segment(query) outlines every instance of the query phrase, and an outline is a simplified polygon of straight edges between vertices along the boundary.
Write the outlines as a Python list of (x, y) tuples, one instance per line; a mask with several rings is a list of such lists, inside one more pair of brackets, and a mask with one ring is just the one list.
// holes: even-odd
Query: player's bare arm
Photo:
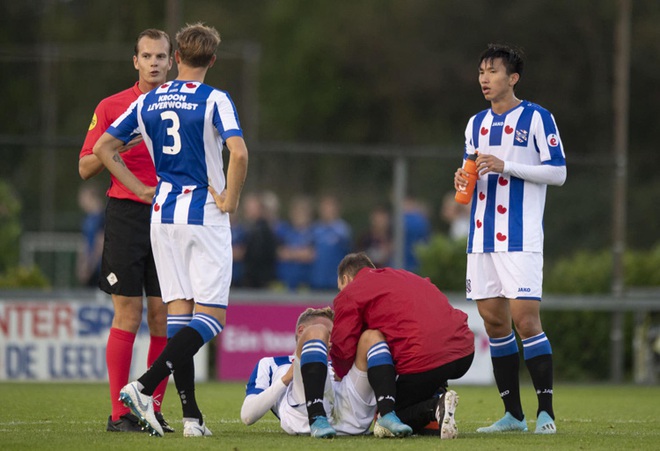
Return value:
[[(87, 180), (102, 172), (104, 166), (100, 159), (94, 154), (82, 156), (79, 161), (79, 174), (83, 180)], [(143, 141), (142, 135), (139, 135), (135, 138), (118, 148), (118, 152), (122, 153), (132, 148)]]
[(93, 153), (116, 178), (142, 200), (147, 203), (151, 202), (155, 191), (155, 187), (148, 187), (141, 182), (126, 166), (123, 160), (119, 154), (119, 148), (123, 146), (122, 142), (106, 132), (102, 135), (94, 146)]
[(87, 180), (102, 172), (104, 166), (102, 162), (93, 154), (88, 154), (79, 159), (79, 175), (83, 180)]
[(246, 176), (248, 163), (248, 150), (242, 137), (231, 137), (227, 139), (226, 144), (230, 152), (230, 157), (227, 172), (227, 184), (225, 197), (219, 206), (222, 212), (230, 213), (234, 213), (238, 207), (239, 200)]

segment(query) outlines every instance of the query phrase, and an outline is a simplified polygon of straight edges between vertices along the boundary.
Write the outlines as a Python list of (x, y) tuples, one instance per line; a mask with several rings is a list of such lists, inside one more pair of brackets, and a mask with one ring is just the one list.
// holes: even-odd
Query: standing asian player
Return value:
[[(479, 428), (477, 432), (527, 431), (527, 425), (521, 404), (519, 385), (519, 350), (512, 327), (512, 321), (522, 341), (524, 359), (537, 394), (538, 404), (535, 433), (552, 434), (556, 432), (553, 407), (553, 373), (551, 344), (543, 331), (540, 318), (543, 258), (543, 217), (547, 185), (562, 185), (566, 178), (566, 165), (564, 152), (555, 121), (550, 112), (536, 104), (516, 98), (514, 90), (523, 72), (523, 59), (520, 51), (504, 45), (490, 45), (482, 54), (479, 61), (479, 81), (483, 95), (492, 106), (469, 119), (465, 134), (465, 157), (478, 152), (476, 162), (479, 174), (472, 201), (467, 253), (466, 295), (469, 300), (475, 300), (490, 340), (490, 349), (496, 383), (505, 407), (505, 416), (488, 427)], [(456, 190), (463, 190), (467, 183), (465, 171), (461, 167), (455, 172), (454, 184)]]

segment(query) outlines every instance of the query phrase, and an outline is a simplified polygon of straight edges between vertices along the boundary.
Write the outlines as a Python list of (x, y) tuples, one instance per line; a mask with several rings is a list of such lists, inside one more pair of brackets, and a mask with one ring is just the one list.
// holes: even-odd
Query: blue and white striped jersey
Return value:
[[(294, 356), (265, 357), (259, 360), (249, 378), (246, 388), (246, 396), (259, 394), (270, 387), (275, 381), (280, 379), (285, 375), (292, 363)], [(279, 408), (280, 402), (285, 393), (283, 391), (282, 394), (270, 408), (279, 419)]]
[[(531, 252), (543, 252), (543, 217), (547, 185), (527, 181), (511, 175), (489, 173), (479, 177), (473, 196), (470, 228), (467, 253), (508, 252), (522, 251)], [(481, 154), (491, 154), (503, 160), (526, 165), (542, 165), (565, 166), (565, 154), (555, 121), (551, 113), (538, 105), (523, 100), (519, 105), (501, 115), (494, 114), (491, 109), (480, 112), (469, 120), (465, 133), (465, 150), (464, 159), (477, 151)]]
[(137, 133), (141, 134), (153, 160), (159, 181), (152, 207), (152, 223), (163, 223), (229, 226), (229, 215), (218, 210), (208, 190), (209, 183), (220, 193), (225, 187), (225, 177), (223, 171), (222, 149), (225, 141), (232, 136), (243, 136), (235, 106), (228, 94), (203, 83), (173, 80), (139, 97), (106, 131), (126, 143)]

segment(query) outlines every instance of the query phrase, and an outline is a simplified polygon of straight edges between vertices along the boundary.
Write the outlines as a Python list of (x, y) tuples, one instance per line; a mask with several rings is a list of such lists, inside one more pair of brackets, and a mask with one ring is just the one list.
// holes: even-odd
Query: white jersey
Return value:
[[(543, 252), (543, 217), (547, 185), (528, 181), (511, 175), (489, 173), (479, 177), (472, 200), (471, 221), (467, 249), (467, 253), (508, 252)], [(501, 115), (497, 115), (490, 109), (482, 111), (469, 120), (465, 133), (465, 157), (477, 151), (481, 154), (491, 154), (502, 160), (533, 166), (540, 165), (565, 166), (565, 157), (557, 126), (550, 112), (533, 103), (523, 101), (519, 105)]]
[(159, 181), (152, 207), (151, 223), (211, 225), (229, 226), (229, 214), (220, 212), (207, 188), (209, 184), (219, 193), (225, 188), (225, 177), (223, 171), (222, 151), (224, 143), (230, 136), (243, 136), (236, 110), (228, 94), (203, 83), (173, 80), (141, 96), (106, 131), (126, 143), (137, 134), (141, 134), (154, 162), (157, 176)]

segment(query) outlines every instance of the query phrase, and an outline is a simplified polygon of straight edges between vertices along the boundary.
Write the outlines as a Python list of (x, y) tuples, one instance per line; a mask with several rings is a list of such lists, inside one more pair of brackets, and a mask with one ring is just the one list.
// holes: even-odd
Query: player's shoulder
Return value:
[(551, 115), (550, 111), (539, 104), (528, 101), (523, 100), (522, 103), (523, 108), (532, 110), (533, 111), (537, 112), (542, 115)]
[(279, 367), (279, 366), (291, 364), (293, 356), (268, 356), (260, 359), (259, 364), (272, 367)]
[(208, 85), (203, 85), (208, 93), (208, 97), (213, 100), (221, 102), (226, 101), (233, 102), (230, 95), (228, 91), (221, 89)]
[(482, 123), (489, 113), (491, 113), (491, 109), (487, 107), (487, 109), (482, 110), (470, 117), (469, 122), (468, 120), (467, 130), (472, 130), (473, 127), (478, 126)]
[(133, 102), (138, 96), (135, 91), (134, 86), (124, 90), (116, 93), (105, 98), (99, 103), (99, 107), (109, 108), (116, 107), (121, 107), (125, 108)]
[(473, 115), (470, 119), (470, 121), (473, 121), (477, 119), (478, 118), (482, 118), (486, 116), (491, 110), (490, 108), (486, 108), (486, 109), (480, 111)]

